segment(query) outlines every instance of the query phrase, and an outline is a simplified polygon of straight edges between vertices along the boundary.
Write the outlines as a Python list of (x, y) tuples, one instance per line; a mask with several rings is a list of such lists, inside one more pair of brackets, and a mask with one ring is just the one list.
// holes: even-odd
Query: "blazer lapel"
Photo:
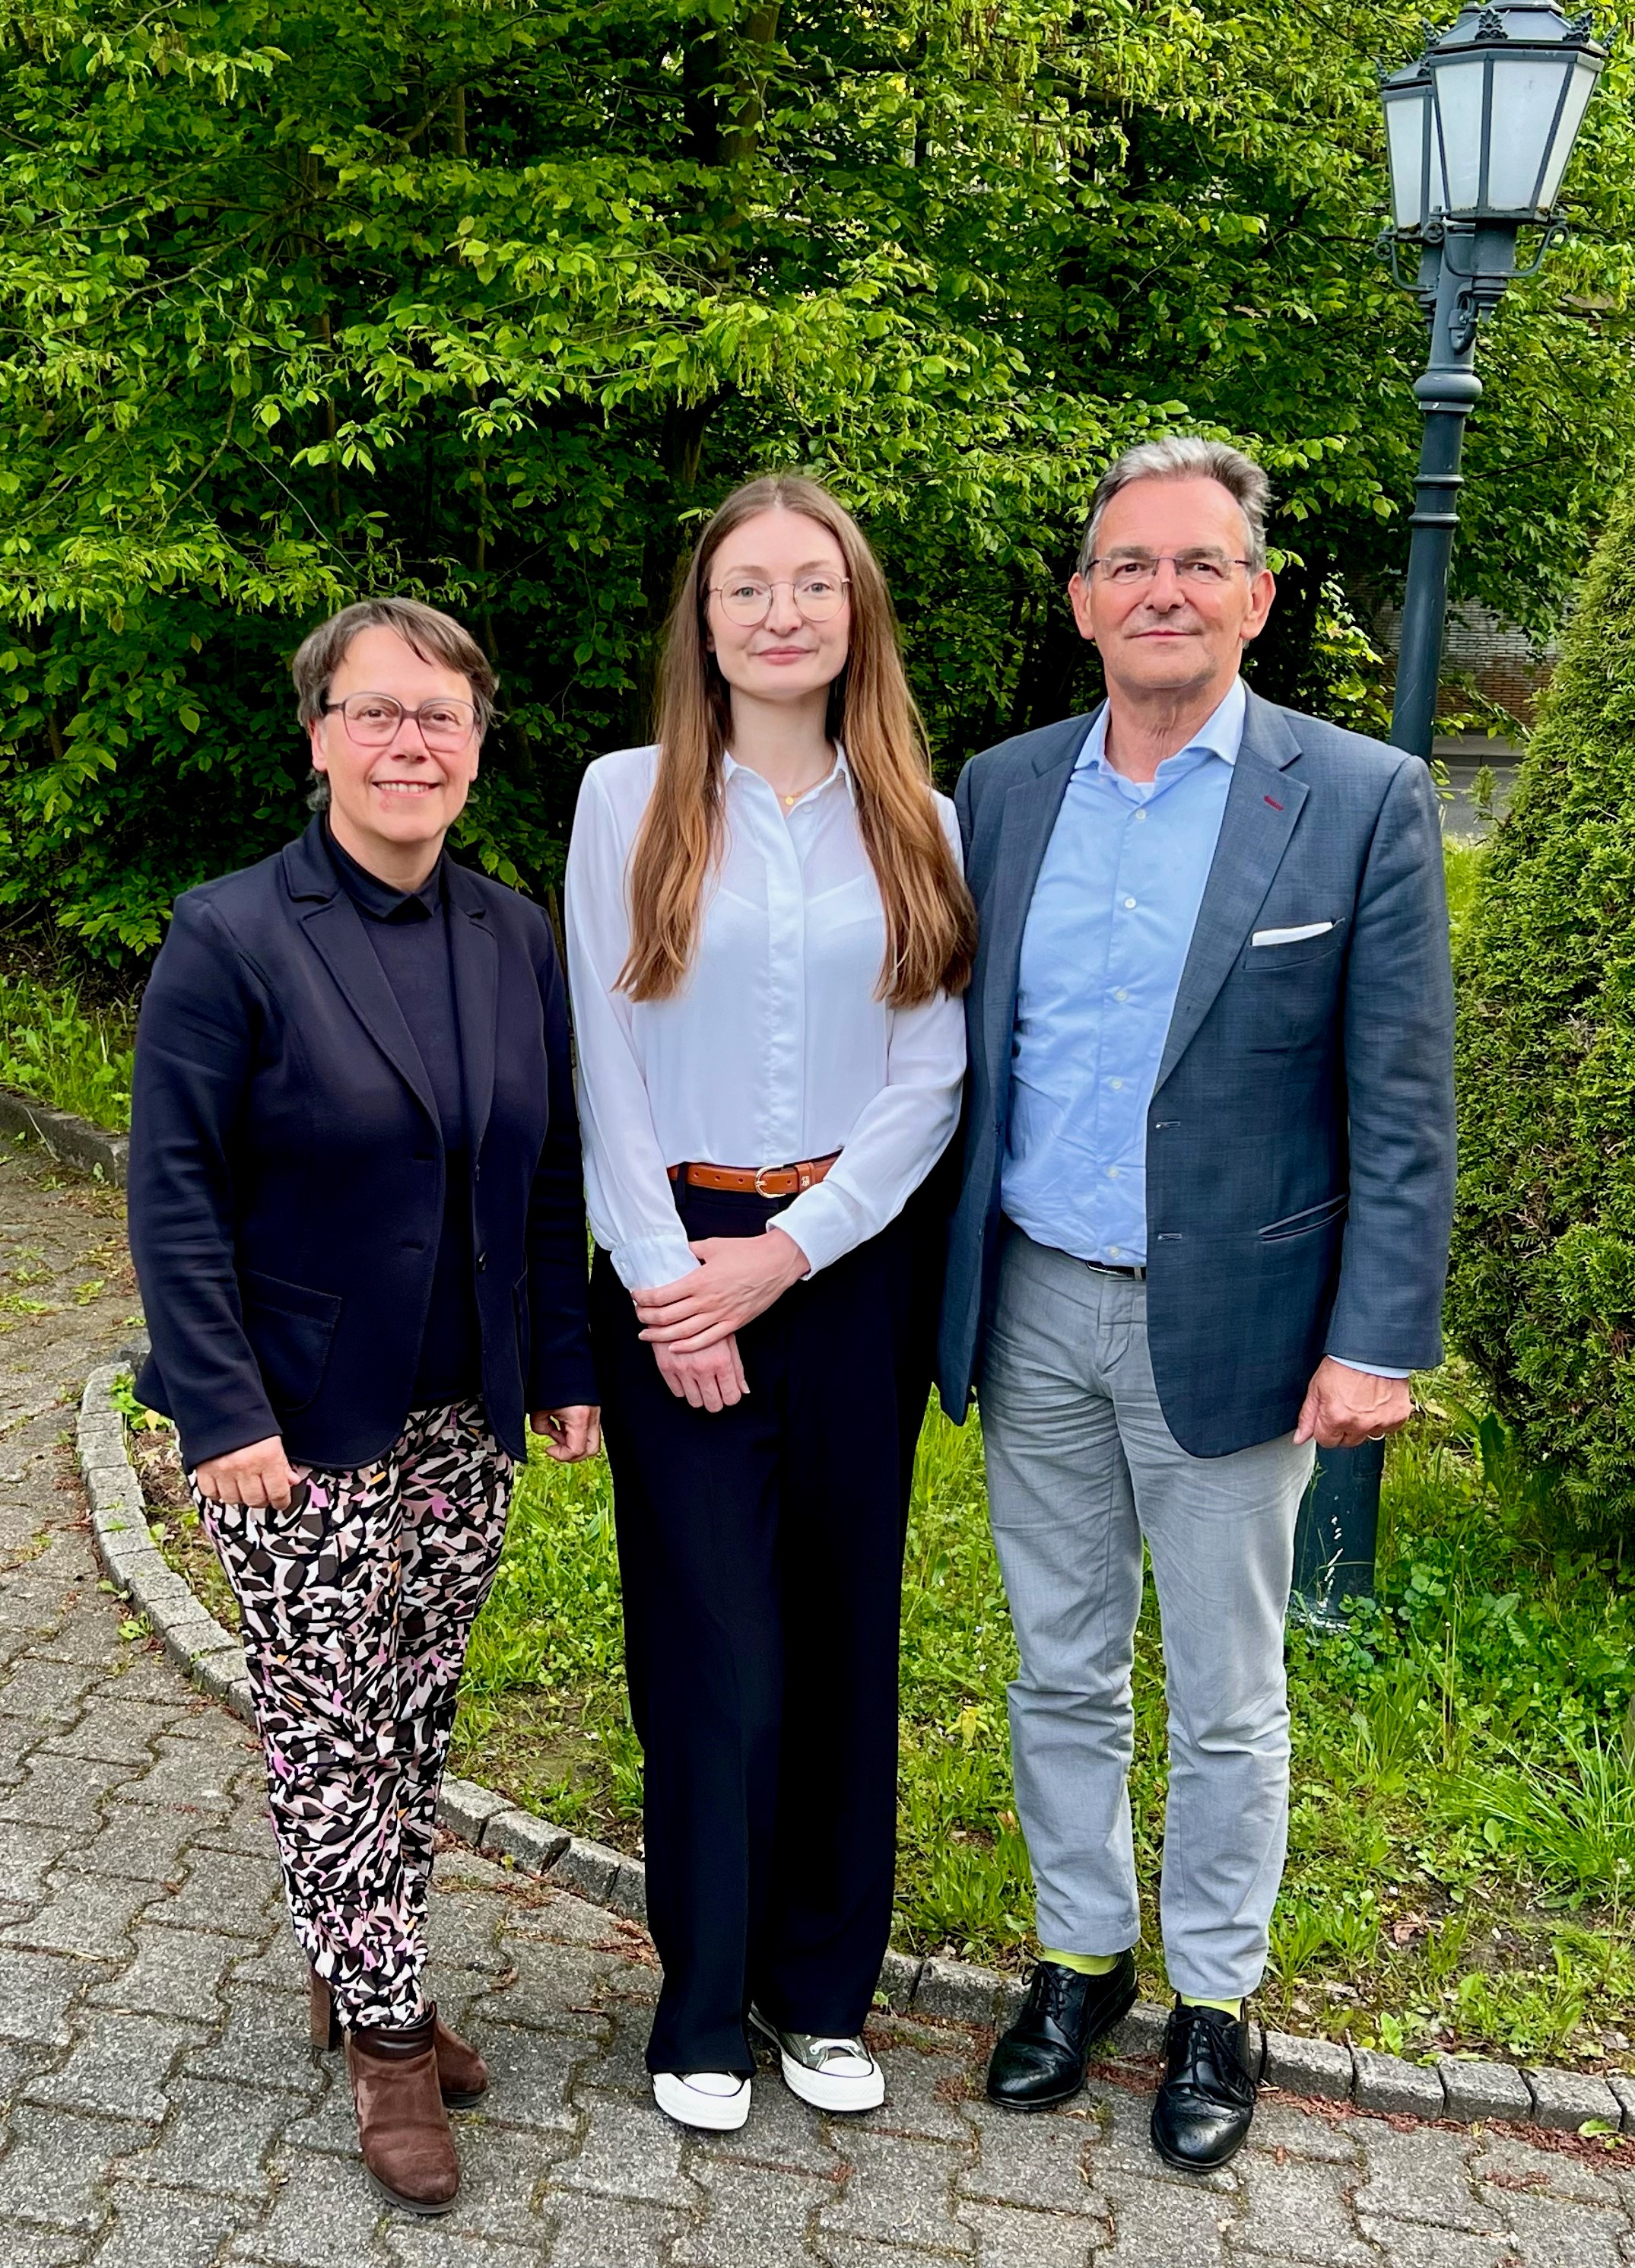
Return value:
[(477, 1158), (490, 1113), (495, 1079), (498, 1001), (498, 946), (479, 890), (468, 871), (449, 861), (445, 869), (453, 978), (471, 1160)]
[(999, 818), (999, 835), (993, 851), (994, 886), (982, 911), (988, 929), (988, 954), (983, 996), (983, 1037), (991, 1088), (998, 1108), (1008, 1089), (1008, 1069), (1024, 930), (1041, 867), (1077, 759), (1093, 718), (1082, 716), (1067, 720), (1035, 761), (1033, 771), (1013, 784), (1007, 792)]
[(1286, 769), (1301, 752), (1284, 715), (1250, 692), (1243, 736), (1208, 878), (1175, 1003), (1157, 1081), (1160, 1087), (1197, 1032), (1246, 942), (1290, 839), (1308, 791), (1304, 782), (1288, 777)]

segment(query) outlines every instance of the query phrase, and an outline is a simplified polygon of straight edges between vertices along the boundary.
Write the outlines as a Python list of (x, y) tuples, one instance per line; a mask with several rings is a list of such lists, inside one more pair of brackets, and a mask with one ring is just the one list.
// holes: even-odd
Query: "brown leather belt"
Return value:
[(823, 1158), (773, 1167), (740, 1168), (694, 1162), (674, 1165), (667, 1169), (672, 1182), (684, 1180), (689, 1185), (711, 1190), (775, 1197), (792, 1197), (822, 1182), (842, 1154), (837, 1152)]

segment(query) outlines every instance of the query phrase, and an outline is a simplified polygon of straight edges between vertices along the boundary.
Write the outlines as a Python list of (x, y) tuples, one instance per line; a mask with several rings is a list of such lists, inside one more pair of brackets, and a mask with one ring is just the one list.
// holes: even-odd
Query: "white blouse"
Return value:
[[(694, 964), (681, 990), (667, 999), (637, 1003), (614, 987), (630, 946), (627, 867), (655, 777), (657, 749), (652, 747), (615, 752), (590, 763), (584, 776), (567, 863), (565, 914), (590, 1226), (630, 1290), (673, 1282), (695, 1267), (666, 1168), (681, 1161), (769, 1168), (843, 1152), (824, 1182), (797, 1196), (777, 1219), (817, 1271), (885, 1227), (929, 1173), (954, 1132), (966, 1061), (962, 1005), (943, 993), (916, 1009), (891, 1009), (875, 998), (885, 947), (884, 908), (858, 823), (852, 778), (842, 751), (829, 778), (789, 810), (761, 775), (725, 758), (723, 855), (705, 887)], [(939, 816), (959, 858), (958, 825), (949, 799), (938, 796)]]

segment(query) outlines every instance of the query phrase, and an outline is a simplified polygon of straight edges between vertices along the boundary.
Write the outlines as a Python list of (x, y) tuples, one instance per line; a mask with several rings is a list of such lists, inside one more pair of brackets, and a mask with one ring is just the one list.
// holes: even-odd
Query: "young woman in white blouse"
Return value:
[(749, 2113), (750, 2025), (777, 2043), (787, 2084), (822, 2110), (867, 2110), (883, 2100), (882, 2077), (860, 2036), (889, 1933), (895, 1849), (898, 1612), (908, 1481), (930, 1377), (943, 1224), (922, 1189), (955, 1129), (965, 1059), (961, 1006), (976, 935), (951, 805), (935, 794), (880, 569), (854, 522), (821, 487), (793, 478), (755, 481), (730, 497), (704, 529), (671, 623), (660, 684), (658, 745), (604, 756), (586, 770), (567, 867), (567, 929), (594, 1261), (591, 1317), (615, 1485), (632, 1715), (645, 1751), (648, 1914), (665, 1974), (647, 2056), (659, 2106), (692, 2126), (736, 2128)]

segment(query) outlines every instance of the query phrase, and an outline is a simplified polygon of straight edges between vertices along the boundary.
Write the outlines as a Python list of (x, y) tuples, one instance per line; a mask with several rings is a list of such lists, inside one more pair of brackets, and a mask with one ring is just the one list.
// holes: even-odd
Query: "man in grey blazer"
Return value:
[(1126, 1778), (1134, 1732), (1130, 1684), (1145, 1543), (1153, 1565), (1166, 1657), (1170, 1759), (1160, 1914), (1173, 2011), (1152, 2137), (1168, 2163), (1200, 2170), (1225, 2163), (1245, 2139), (1256, 2103), (1241, 2002), (1260, 1984), (1287, 1837), (1289, 1727), (1282, 1646), (1296, 1517), (1317, 1449), (1381, 1439), (1410, 1416), (1409, 1373), (1436, 1362), (1455, 1176), (1451, 983), (1438, 818), (1427, 769), (1414, 756), (1257, 699), (1238, 671), (1275, 598), (1264, 550), (1265, 475), (1224, 445), (1173, 439), (1131, 450), (1101, 480), (1070, 594), (1080, 632), (1100, 649), (1108, 694), (1101, 711), (1007, 740), (967, 765), (956, 798), (983, 939), (968, 998), (969, 1089), (939, 1352), (943, 1406), (958, 1417), (979, 1390), (993, 1527), (1021, 1657), (1010, 1699), (1018, 1806), (1035, 1876), (1041, 1957), (1020, 2016), (993, 2053), (989, 2095), (1018, 2109), (1047, 2108), (1082, 2086), (1089, 2048), (1134, 2000), (1139, 1918)]

